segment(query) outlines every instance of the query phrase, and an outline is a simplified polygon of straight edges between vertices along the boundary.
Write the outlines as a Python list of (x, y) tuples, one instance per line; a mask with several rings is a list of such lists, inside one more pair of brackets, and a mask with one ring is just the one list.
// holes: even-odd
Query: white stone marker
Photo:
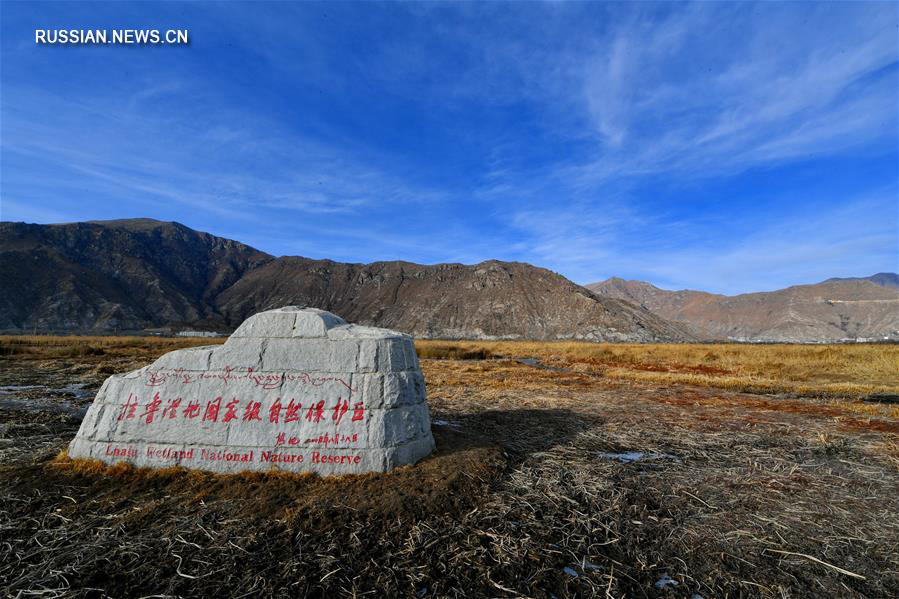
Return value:
[(295, 472), (316, 472), (323, 475), (386, 471), (403, 464), (413, 464), (435, 450), (423, 379), (411, 336), (387, 330), (353, 325), (327, 311), (289, 306), (256, 314), (242, 323), (225, 344), (172, 351), (145, 368), (106, 379), (69, 447), (69, 456), (155, 467), (177, 466), (220, 472), (285, 470)]

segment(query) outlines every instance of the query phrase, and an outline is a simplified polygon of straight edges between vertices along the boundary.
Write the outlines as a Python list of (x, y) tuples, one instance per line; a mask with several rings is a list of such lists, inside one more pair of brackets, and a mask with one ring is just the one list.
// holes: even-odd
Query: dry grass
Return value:
[(573, 370), (609, 378), (663, 384), (688, 384), (740, 391), (770, 393), (794, 393), (808, 396), (859, 397), (875, 394), (899, 395), (899, 345), (823, 345), (663, 344), (600, 344), (573, 342), (534, 342), (496, 341), (458, 342), (420, 340), (415, 343), (422, 358), (454, 358), (463, 353), (510, 358), (533, 358), (546, 366)]
[[(899, 416), (882, 404), (864, 404), (872, 413), (860, 414), (842, 399), (751, 395), (709, 385), (687, 386), (607, 374), (614, 369), (676, 376), (713, 360), (692, 352), (713, 351), (736, 373), (762, 368), (764, 357), (756, 346), (677, 346), (669, 348), (567, 344), (421, 342), (423, 356), (473, 356), (489, 359), (426, 359), (422, 361), (439, 453), (411, 468), (338, 480), (260, 474), (223, 476), (172, 469), (152, 471), (71, 460), (59, 453), (77, 429), (79, 419), (50, 412), (0, 411), (9, 458), (0, 468), (0, 596), (176, 596), (647, 597), (880, 597), (899, 597)], [(151, 345), (123, 358), (107, 354), (77, 359), (5, 359), (0, 364), (9, 383), (14, 371), (70, 383), (72, 367), (117, 368), (127, 360), (151, 360), (165, 345)], [(823, 356), (802, 357), (805, 347), (776, 346), (788, 352), (781, 373), (801, 372), (801, 362), (825, 363)], [(849, 353), (832, 360), (834, 372), (865, 373), (859, 362), (874, 355)], [(536, 357), (545, 368), (490, 356)], [(613, 456), (640, 451), (640, 459), (629, 463)], [(678, 583), (664, 590), (657, 586), (666, 576)], [(851, 346), (836, 351), (880, 350)]]
[(75, 358), (108, 355), (137, 355), (149, 353), (160, 355), (173, 350), (202, 345), (219, 344), (224, 342), (224, 338), (182, 338), (139, 336), (60, 336), (38, 335), (1, 335), (0, 340), (0, 355), (26, 359), (31, 358)]
[[(600, 344), (581, 342), (478, 341), (446, 341), (418, 340), (416, 346), (420, 357), (428, 359), (475, 360), (501, 358), (538, 360), (541, 365), (609, 378), (659, 384), (686, 384), (749, 392), (786, 393), (826, 397), (861, 397), (874, 394), (899, 395), (899, 345), (866, 344), (840, 345), (658, 344)], [(225, 339), (147, 337), (13, 336), (0, 336), (0, 355), (20, 359), (80, 358), (98, 361), (114, 358), (143, 358), (149, 360), (169, 351), (189, 347), (223, 343)]]

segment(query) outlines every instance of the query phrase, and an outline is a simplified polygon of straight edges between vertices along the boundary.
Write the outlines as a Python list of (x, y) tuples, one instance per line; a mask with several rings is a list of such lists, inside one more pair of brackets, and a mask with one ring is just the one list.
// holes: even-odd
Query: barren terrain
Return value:
[(7, 337), (0, 340), (0, 591), (4, 596), (260, 596), (567, 597), (891, 597), (899, 595), (899, 417), (899, 352), (895, 346), (641, 346), (574, 344), (420, 342), (438, 453), (417, 465), (386, 474), (323, 479), (312, 476), (260, 475), (217, 476), (176, 470), (144, 471), (69, 460), (61, 453), (77, 429), (84, 408), (107, 374), (141, 366), (165, 351), (209, 340)]
[(866, 278), (832, 279), (815, 284), (797, 285), (776, 291), (749, 293), (730, 296), (690, 290), (668, 291), (642, 281), (630, 281), (614, 278), (585, 286), (597, 294), (630, 302), (668, 320), (684, 324), (697, 333), (716, 339), (735, 339), (765, 341), (817, 342), (859, 338), (896, 340), (899, 329), (899, 275), (892, 273), (880, 273)]

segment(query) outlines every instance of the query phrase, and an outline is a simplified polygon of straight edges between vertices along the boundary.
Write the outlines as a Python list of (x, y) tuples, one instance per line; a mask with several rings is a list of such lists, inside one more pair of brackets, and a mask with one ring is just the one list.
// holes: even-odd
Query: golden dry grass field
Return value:
[(874, 394), (899, 394), (899, 345), (852, 344), (845, 345), (749, 344), (599, 344), (580, 342), (474, 342), (418, 341), (416, 345), (421, 357), (480, 357), (533, 358), (548, 366), (566, 367), (603, 377), (659, 383), (678, 383), (752, 392), (782, 392), (816, 396), (859, 397)]
[(142, 596), (665, 597), (899, 597), (899, 483), (899, 350), (896, 346), (684, 345), (418, 341), (438, 452), (418, 464), (385, 474), (323, 479), (312, 476), (262, 475), (219, 476), (179, 470), (147, 471), (68, 461), (63, 450), (77, 429), (83, 409), (106, 376), (145, 365), (163, 352), (211, 340), (132, 337), (1, 337), (0, 356), (0, 594), (8, 596)]
[[(818, 345), (778, 344), (603, 344), (581, 342), (459, 341), (418, 340), (416, 346), (420, 357), (441, 359), (530, 358), (550, 367), (563, 367), (603, 377), (662, 383), (678, 383), (752, 392), (794, 393), (803, 395), (856, 398), (876, 394), (899, 395), (899, 344), (840, 344)], [(224, 339), (150, 337), (123, 337), (27, 336), (0, 336), (0, 355), (33, 358), (77, 357), (94, 355), (123, 356), (154, 355), (185, 347), (223, 343)]]

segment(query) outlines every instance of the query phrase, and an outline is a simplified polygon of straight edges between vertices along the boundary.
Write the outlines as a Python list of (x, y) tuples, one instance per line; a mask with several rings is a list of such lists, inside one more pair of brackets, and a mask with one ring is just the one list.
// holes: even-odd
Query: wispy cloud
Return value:
[[(142, 214), (141, 210), (157, 211), (163, 206), (181, 206), (173, 211), (191, 215), (193, 222), (202, 222), (202, 215), (215, 215), (229, 220), (276, 227), (278, 220), (271, 217), (280, 211), (300, 217), (291, 220), (302, 228), (303, 218), (338, 216), (355, 220), (367, 211), (380, 212), (406, 204), (425, 204), (441, 199), (443, 192), (413, 185), (379, 167), (355, 160), (345, 147), (330, 146), (314, 138), (284, 132), (260, 136), (259, 131), (277, 131), (277, 125), (257, 115), (233, 111), (214, 122), (194, 119), (190, 113), (155, 115), (148, 105), (186, 86), (170, 85), (123, 98), (97, 97), (73, 102), (33, 88), (7, 88), (4, 92), (17, 98), (17, 104), (41, 107), (40, 118), (11, 111), (4, 115), (4, 152), (8, 158), (22, 157), (30, 163), (53, 164), (59, 178), (68, 171), (68, 179), (111, 198), (119, 198), (118, 212), (123, 216)], [(27, 172), (16, 172), (21, 195), (38, 194), (44, 174), (35, 173), (30, 185)], [(10, 204), (7, 212), (26, 218)]]
[(616, 28), (584, 72), (584, 98), (602, 145), (596, 159), (580, 166), (580, 175), (593, 183), (613, 176), (684, 172), (692, 176), (718, 176), (724, 171), (736, 171), (794, 159), (845, 153), (863, 144), (895, 141), (896, 114), (897, 58), (895, 31), (895, 6), (869, 5), (855, 11), (814, 4), (800, 11), (789, 5), (748, 6), (744, 5), (703, 4), (686, 6), (664, 19), (634, 17)]

